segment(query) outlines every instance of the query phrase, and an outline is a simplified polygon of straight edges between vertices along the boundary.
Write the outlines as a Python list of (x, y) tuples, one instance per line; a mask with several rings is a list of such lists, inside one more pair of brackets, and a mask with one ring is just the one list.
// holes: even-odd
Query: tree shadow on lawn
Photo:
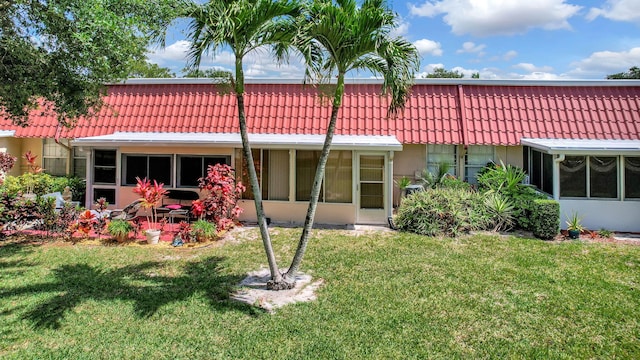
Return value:
[(158, 275), (163, 262), (148, 262), (106, 271), (84, 264), (63, 265), (53, 270), (55, 281), (9, 289), (0, 289), (0, 297), (46, 293), (53, 293), (57, 294), (27, 312), (22, 318), (33, 323), (36, 328), (44, 328), (55, 329), (60, 327), (66, 313), (87, 300), (105, 301), (114, 300), (133, 301), (135, 313), (140, 317), (150, 317), (165, 305), (185, 300), (196, 293), (204, 293), (212, 308), (217, 311), (238, 310), (254, 315), (264, 312), (259, 308), (228, 299), (230, 294), (234, 290), (234, 286), (240, 282), (244, 275), (224, 275), (220, 273), (222, 257), (209, 257), (197, 262), (187, 263), (183, 275), (174, 277)]

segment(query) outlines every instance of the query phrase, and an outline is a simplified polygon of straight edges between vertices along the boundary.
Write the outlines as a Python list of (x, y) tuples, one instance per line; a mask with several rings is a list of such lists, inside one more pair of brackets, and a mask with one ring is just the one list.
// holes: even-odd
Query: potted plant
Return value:
[(129, 236), (129, 233), (134, 230), (133, 226), (130, 222), (123, 220), (117, 219), (108, 223), (107, 228), (108, 233), (116, 239), (120, 243), (125, 242)]
[(167, 192), (167, 190), (163, 188), (164, 184), (153, 180), (153, 184), (146, 177), (143, 179), (136, 177), (137, 184), (133, 191), (141, 196), (142, 204), (143, 207), (150, 210), (150, 214), (147, 215), (147, 229), (145, 232), (148, 244), (157, 244), (159, 239), (162, 228), (158, 221), (157, 207), (163, 197)]
[(217, 234), (217, 230), (215, 224), (202, 219), (200, 219), (191, 225), (191, 232), (198, 243), (199, 242), (205, 242), (214, 239)]
[(585, 229), (582, 225), (581, 223), (581, 219), (576, 212), (573, 212), (571, 216), (569, 216), (566, 222), (567, 226), (568, 234), (570, 239), (578, 239), (580, 235), (581, 232)]

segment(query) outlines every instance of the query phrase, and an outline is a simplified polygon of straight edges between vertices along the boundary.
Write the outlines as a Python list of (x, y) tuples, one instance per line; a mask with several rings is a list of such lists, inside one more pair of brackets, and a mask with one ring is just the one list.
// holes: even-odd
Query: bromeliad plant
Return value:
[(147, 209), (150, 209), (150, 215), (147, 215), (147, 220), (148, 224), (147, 231), (158, 230), (162, 230), (159, 221), (158, 223), (157, 207), (163, 197), (167, 192), (167, 190), (163, 188), (164, 184), (153, 180), (153, 185), (146, 177), (142, 179), (136, 177), (137, 184), (133, 191), (135, 193), (141, 196), (142, 201), (142, 206)]

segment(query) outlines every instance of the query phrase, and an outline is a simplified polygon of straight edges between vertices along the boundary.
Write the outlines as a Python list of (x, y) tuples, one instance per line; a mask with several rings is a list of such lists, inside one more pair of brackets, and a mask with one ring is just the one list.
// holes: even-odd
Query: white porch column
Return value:
[(388, 158), (388, 162), (387, 179), (388, 177), (387, 186), (387, 193), (385, 201), (386, 201), (387, 214), (387, 218), (391, 217), (393, 213), (393, 190), (394, 186), (393, 169), (394, 151), (389, 151)]
[(560, 188), (560, 170), (559, 166), (560, 162), (564, 161), (565, 160), (565, 156), (564, 154), (560, 154), (555, 157), (555, 158), (553, 162), (553, 197), (555, 200), (559, 200)]

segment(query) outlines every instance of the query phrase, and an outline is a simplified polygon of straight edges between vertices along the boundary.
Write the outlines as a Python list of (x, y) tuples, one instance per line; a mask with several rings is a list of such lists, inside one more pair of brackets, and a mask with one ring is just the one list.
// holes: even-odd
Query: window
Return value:
[(529, 151), (525, 157), (525, 159), (529, 159), (530, 163), (525, 163), (525, 166), (529, 169), (528, 174), (530, 183), (539, 189), (549, 194), (553, 194), (553, 156), (549, 154), (545, 154), (539, 151), (531, 149), (528, 149)]
[(478, 172), (490, 162), (494, 160), (494, 146), (474, 145), (468, 146), (465, 162), (465, 181), (466, 181), (472, 184), (476, 184), (477, 180), (476, 176)]
[[(319, 198), (319, 202), (344, 203), (352, 203), (352, 151), (331, 151), (327, 163), (325, 171), (325, 175)], [(319, 151), (296, 151), (296, 201), (309, 201), (317, 166), (321, 152)]]
[(154, 180), (167, 186), (171, 186), (172, 163), (170, 155), (141, 155), (123, 154), (123, 167), (122, 185), (137, 185), (136, 177)]
[(585, 156), (566, 156), (564, 161), (560, 162), (560, 197), (586, 197), (587, 195), (586, 175), (587, 169), (587, 162)]
[(65, 176), (67, 173), (67, 163), (68, 151), (60, 144), (56, 143), (54, 139), (45, 139), (43, 146), (43, 167), (46, 173), (57, 176)]
[(73, 147), (73, 170), (72, 174), (80, 178), (86, 178), (87, 151), (77, 147)]
[[(263, 200), (289, 200), (289, 150), (280, 150), (252, 149), (252, 155), (262, 193)], [(240, 179), (247, 188), (246, 192), (241, 196), (245, 199), (252, 199), (254, 198), (249, 179), (246, 161), (240, 152), (238, 153), (236, 168), (243, 170), (235, 175)]]
[(595, 198), (618, 198), (618, 193), (617, 162), (617, 157), (608, 157), (590, 156), (589, 159), (590, 189), (590, 197)]
[(608, 198), (613, 199), (618, 198), (618, 157), (596, 156), (566, 156), (564, 161), (560, 163), (560, 197)]
[(94, 152), (93, 183), (96, 184), (116, 184), (116, 150), (95, 150)]
[(116, 195), (115, 197), (116, 192), (114, 188), (94, 188), (93, 191), (93, 197), (94, 201), (102, 197), (104, 197), (109, 204), (115, 204), (116, 202)]
[(456, 174), (456, 145), (443, 145), (427, 144), (427, 167), (428, 171), (434, 174), (438, 174), (439, 173), (438, 169), (441, 163), (445, 163), (449, 165), (448, 173), (455, 176)]
[(230, 165), (230, 156), (206, 156), (184, 155), (180, 155), (178, 158), (178, 177), (177, 182), (180, 187), (198, 187), (198, 179), (203, 177), (206, 175), (209, 165), (224, 164)]
[(624, 157), (624, 164), (625, 198), (636, 199), (640, 199), (640, 157)]

